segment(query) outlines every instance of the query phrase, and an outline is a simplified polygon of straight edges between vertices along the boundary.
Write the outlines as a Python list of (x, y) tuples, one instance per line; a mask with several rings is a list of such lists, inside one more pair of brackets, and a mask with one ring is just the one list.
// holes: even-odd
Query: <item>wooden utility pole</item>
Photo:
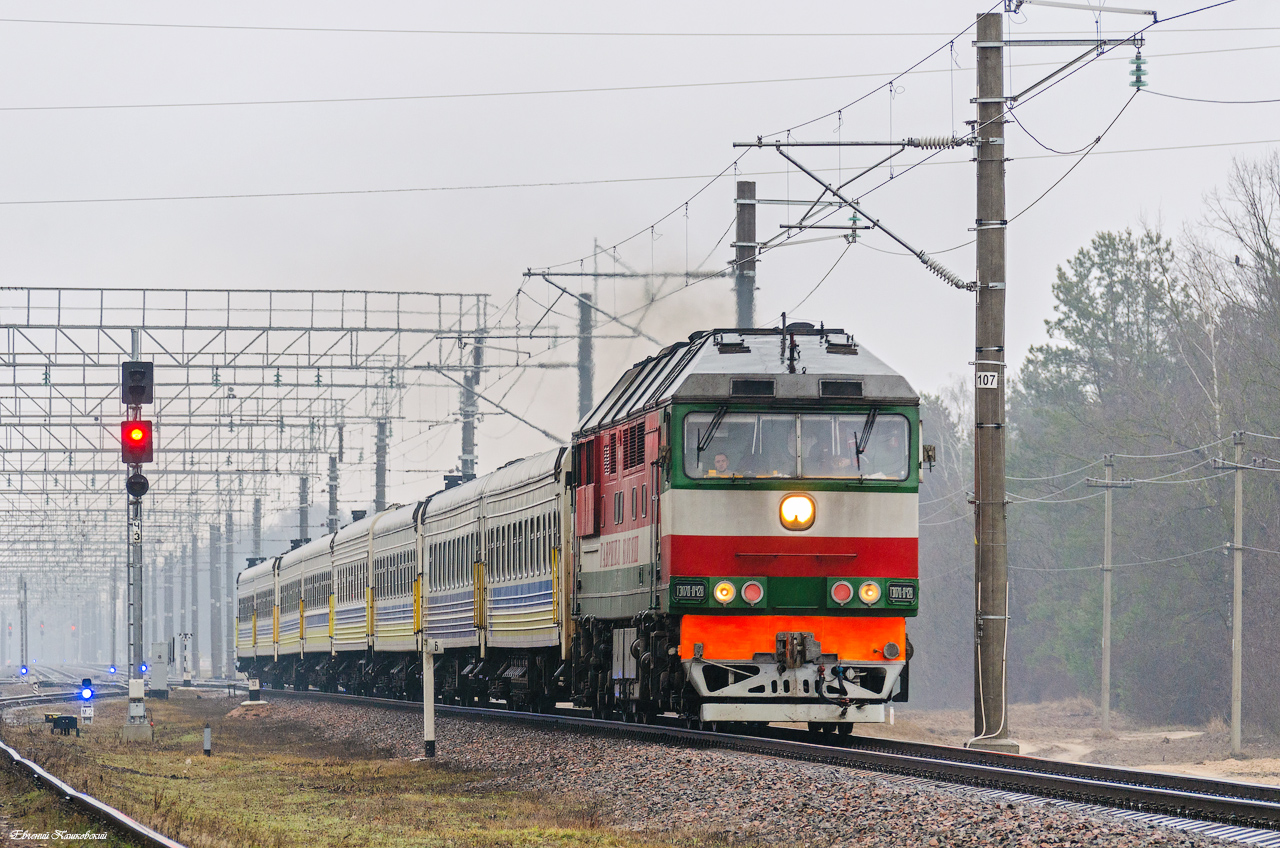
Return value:
[(758, 248), (756, 229), (756, 184), (752, 181), (739, 181), (737, 185), (736, 202), (736, 236), (734, 246), (736, 250), (735, 262), (736, 328), (754, 328), (754, 293), (756, 285), (756, 257)]
[(1005, 317), (1006, 251), (1004, 111), (1006, 105), (1003, 78), (1003, 18), (999, 12), (977, 16), (978, 119), (975, 126), (977, 171), (977, 218), (976, 222), (977, 278), (975, 382), (975, 557), (976, 579), (974, 736), (969, 747), (1017, 752), (1018, 744), (1010, 739), (1005, 686), (1008, 602), (1005, 467)]
[(1105, 477), (1102, 481), (1091, 477), (1086, 480), (1086, 486), (1104, 488), (1104, 505), (1103, 580), (1103, 604), (1101, 685), (1102, 733), (1109, 733), (1111, 729), (1110, 708), (1112, 589), (1112, 490), (1116, 488), (1132, 488), (1133, 480), (1113, 481), (1114, 455), (1108, 454), (1104, 456)]

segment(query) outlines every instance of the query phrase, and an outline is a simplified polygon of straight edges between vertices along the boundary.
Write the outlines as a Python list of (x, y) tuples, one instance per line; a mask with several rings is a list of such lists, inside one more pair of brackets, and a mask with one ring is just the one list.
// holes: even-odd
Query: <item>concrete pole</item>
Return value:
[(483, 363), (483, 335), (478, 335), (472, 347), (473, 370), (464, 373), (461, 403), (462, 431), (462, 451), (460, 457), (460, 465), (461, 475), (464, 481), (474, 479), (476, 475), (476, 420), (478, 412), (478, 395), (476, 391), (481, 379), (481, 367)]
[(199, 595), (198, 550), (197, 537), (193, 531), (191, 546), (191, 555), (189, 561), (191, 581), (190, 609), (191, 613), (191, 622), (190, 631), (191, 635), (190, 646), (192, 679), (198, 679), (201, 675), (201, 667), (199, 647), (200, 614)]
[[(127, 549), (129, 562), (127, 590), (128, 604), (129, 675), (130, 679), (142, 677), (141, 667), (145, 664), (145, 655), (143, 625), (144, 606), (143, 601), (141, 528), (142, 524), (142, 498), (128, 496), (128, 529), (129, 535)], [(136, 473), (141, 466), (130, 465), (130, 474)]]
[(20, 667), (29, 668), (28, 614), (28, 595), (25, 575), (19, 575), (20, 601), (19, 605), (20, 625)]
[(221, 530), (216, 523), (209, 526), (210, 542), (208, 561), (209, 568), (210, 634), (209, 653), (211, 661), (211, 678), (218, 679), (224, 676), (222, 663), (224, 652), (222, 627), (223, 623), (222, 604)]
[(166, 556), (164, 568), (164, 591), (163, 614), (164, 618), (161, 633), (162, 641), (170, 642), (175, 637), (174, 622), (174, 562), (172, 556)]
[(1242, 679), (1242, 567), (1243, 539), (1242, 535), (1243, 521), (1243, 461), (1244, 434), (1241, 430), (1233, 433), (1235, 451), (1235, 486), (1233, 548), (1232, 640), (1231, 728), (1231, 748), (1233, 757), (1242, 754), (1241, 725)]
[(1113, 455), (1108, 454), (1105, 460), (1105, 480), (1108, 485), (1104, 490), (1104, 551), (1103, 574), (1103, 611), (1101, 704), (1102, 712), (1102, 731), (1105, 735), (1111, 731), (1110, 711), (1111, 633), (1112, 601), (1112, 486), (1114, 462)]
[(261, 557), (262, 515), (262, 501), (261, 497), (255, 497), (253, 503), (252, 526), (252, 551), (255, 558)]
[[(339, 525), (338, 504), (338, 457), (334, 455), (329, 455), (329, 500), (328, 533), (336, 533)], [(255, 556), (260, 555), (255, 551)]]
[(232, 510), (228, 509), (225, 515), (225, 527), (223, 549), (224, 557), (223, 606), (225, 665), (226, 678), (235, 678), (235, 590), (236, 572), (235, 568), (234, 515)]
[(183, 545), (178, 565), (178, 579), (176, 609), (177, 613), (178, 640), (175, 646), (179, 654), (178, 672), (180, 676), (188, 668), (186, 656), (188, 639), (181, 635), (189, 633), (187, 621), (188, 617), (189, 582), (189, 562), (187, 546)]
[(298, 539), (308, 539), (309, 517), (309, 478), (305, 475), (299, 476), (299, 534)]
[(423, 647), (422, 660), (423, 677), (424, 755), (428, 757), (434, 757), (436, 752), (434, 694), (434, 655), (432, 651), (432, 640), (427, 638), (427, 604), (422, 604), (422, 643)]
[[(378, 419), (375, 446), (375, 484), (374, 507), (375, 513), (383, 511), (386, 507), (386, 487), (388, 424), (387, 419)], [(331, 470), (335, 467), (331, 464)]]
[(578, 329), (578, 420), (583, 421), (593, 408), (593, 387), (594, 373), (593, 350), (593, 327), (592, 296), (588, 294), (579, 295), (578, 308), (579, 312)]
[[(119, 668), (118, 657), (119, 636), (118, 629), (119, 620), (118, 601), (119, 576), (118, 563), (113, 563), (111, 570), (110, 587), (111, 645), (109, 653), (111, 667)], [(25, 600), (22, 609), (22, 663), (26, 664), (26, 635)], [(24, 598), (25, 596), (25, 581), (22, 582)]]
[(978, 15), (977, 34), (978, 117), (976, 241), (978, 278), (976, 317), (975, 400), (975, 553), (976, 579), (974, 729), (973, 747), (1016, 752), (1019, 746), (1009, 738), (1005, 673), (1008, 621), (1008, 592), (1005, 473), (1005, 311), (1006, 259), (1004, 141), (1003, 19), (1000, 13)]
[(754, 307), (754, 293), (756, 286), (756, 256), (758, 251), (756, 228), (756, 184), (752, 181), (739, 181), (737, 185), (736, 204), (735, 272), (736, 328), (750, 328), (755, 326)]

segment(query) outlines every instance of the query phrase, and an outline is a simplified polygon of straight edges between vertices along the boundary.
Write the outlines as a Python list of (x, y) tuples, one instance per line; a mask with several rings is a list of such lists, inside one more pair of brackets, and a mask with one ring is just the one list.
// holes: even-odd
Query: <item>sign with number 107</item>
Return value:
[(999, 372), (976, 372), (975, 376), (976, 380), (976, 388), (981, 389), (995, 389), (999, 388)]

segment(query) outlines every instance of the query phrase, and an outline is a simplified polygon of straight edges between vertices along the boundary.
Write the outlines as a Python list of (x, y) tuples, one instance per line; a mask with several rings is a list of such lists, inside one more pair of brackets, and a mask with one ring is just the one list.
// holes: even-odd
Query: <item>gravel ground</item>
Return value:
[[(567, 733), (554, 734), (485, 721), (437, 719), (437, 760), (443, 765), (492, 773), (495, 777), (476, 786), (481, 789), (533, 791), (591, 797), (600, 806), (603, 821), (613, 826), (681, 840), (702, 836), (732, 843), (798, 846), (1034, 846), (1205, 846), (1230, 844), (1179, 831), (1150, 827), (1108, 816), (1088, 816), (1043, 803), (1009, 804), (982, 799), (962, 788), (918, 787), (870, 773), (725, 751), (684, 749)], [(422, 723), (419, 716), (343, 705), (276, 701), (267, 720), (305, 721), (333, 740), (354, 740), (399, 757), (421, 756)]]

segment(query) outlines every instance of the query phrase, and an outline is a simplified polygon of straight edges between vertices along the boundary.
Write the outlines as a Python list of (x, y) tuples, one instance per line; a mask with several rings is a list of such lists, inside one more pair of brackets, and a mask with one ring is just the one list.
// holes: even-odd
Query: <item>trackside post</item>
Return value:
[[(434, 699), (434, 657), (444, 652), (440, 640), (427, 638), (424, 634), (423, 641), (423, 692), (424, 714), (424, 757), (435, 757), (435, 722)], [(423, 630), (425, 635), (425, 620)]]

